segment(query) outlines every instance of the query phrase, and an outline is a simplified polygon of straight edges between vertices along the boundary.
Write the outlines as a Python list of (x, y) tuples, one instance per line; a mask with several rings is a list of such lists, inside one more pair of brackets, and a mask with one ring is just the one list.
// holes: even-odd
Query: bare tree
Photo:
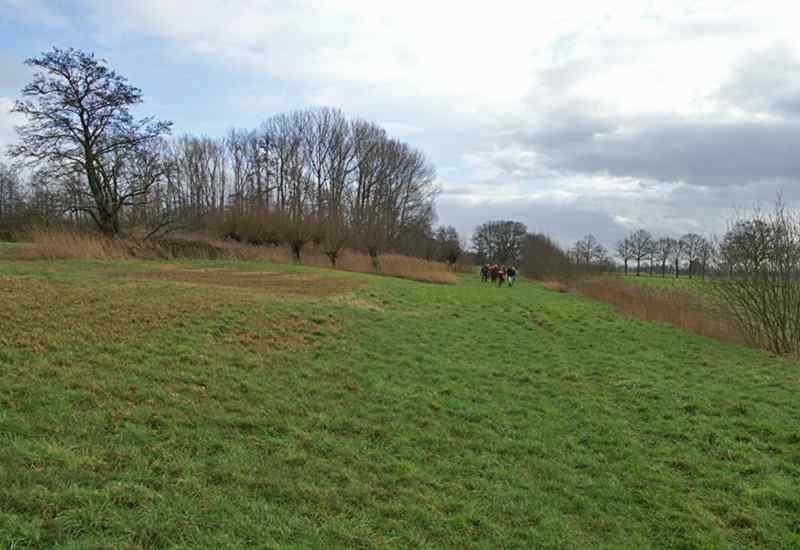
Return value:
[(704, 241), (703, 237), (695, 233), (688, 233), (681, 237), (681, 241), (683, 244), (683, 252), (688, 262), (688, 273), (690, 278), (692, 278), (696, 270), (699, 257), (702, 251)]
[(630, 253), (631, 251), (632, 258), (636, 260), (636, 273), (637, 277), (640, 276), (640, 267), (642, 259), (646, 258), (651, 254), (651, 250), (654, 244), (652, 235), (647, 231), (643, 229), (639, 229), (630, 235), (627, 239), (631, 248)]
[(680, 272), (680, 265), (683, 258), (685, 254), (686, 245), (682, 238), (675, 241), (674, 246), (672, 253), (672, 259), (674, 263), (674, 275), (676, 279), (679, 278)]
[(573, 248), (573, 252), (575, 256), (576, 263), (587, 265), (597, 265), (604, 264), (608, 258), (608, 254), (606, 248), (598, 241), (594, 235), (589, 234), (576, 242)]
[(451, 226), (441, 227), (434, 233), (434, 239), (436, 243), (437, 253), (437, 259), (447, 262), (452, 268), (456, 264), (459, 258), (463, 254), (463, 249), (460, 238), (455, 228)]
[(779, 198), (772, 213), (767, 214), (756, 210), (749, 219), (738, 220), (723, 238), (732, 276), (715, 280), (711, 286), (721, 308), (728, 313), (754, 345), (765, 348), (779, 354), (800, 352), (800, 221), (796, 214), (790, 213)]
[(662, 237), (657, 240), (653, 249), (655, 258), (660, 264), (662, 278), (666, 276), (666, 268), (667, 264), (674, 254), (677, 243), (675, 239), (667, 237)]
[(618, 255), (623, 261), (624, 267), (624, 272), (626, 276), (628, 273), (628, 267), (629, 263), (634, 257), (633, 248), (631, 243), (630, 238), (627, 237), (618, 241), (616, 247), (616, 251)]
[(322, 250), (329, 260), (333, 269), (337, 268), (337, 261), (342, 250), (350, 239), (350, 231), (345, 221), (340, 216), (330, 215), (324, 218), (320, 223)]
[(172, 123), (146, 118), (136, 121), (130, 113), (130, 107), (142, 103), (141, 91), (127, 83), (126, 79), (107, 67), (105, 61), (96, 59), (94, 55), (73, 49), (65, 50), (55, 48), (37, 57), (28, 59), (25, 64), (40, 70), (22, 91), (27, 100), (16, 102), (13, 111), (26, 116), (27, 122), (16, 128), (21, 142), (10, 149), (12, 156), (46, 169), (52, 179), (73, 179), (80, 174), (83, 181), (82, 191), (91, 198), (91, 202), (77, 206), (89, 214), (103, 232), (112, 236), (120, 233), (120, 214), (124, 207), (135, 205), (146, 199), (151, 181), (125, 177), (121, 168), (145, 144), (168, 132)]
[(700, 265), (701, 275), (702, 280), (705, 281), (708, 267), (713, 260), (716, 254), (716, 248), (713, 241), (702, 236), (698, 244), (697, 260)]
[(527, 232), (526, 226), (520, 222), (510, 221), (490, 221), (482, 224), (476, 228), (472, 240), (476, 247), (485, 250), (488, 260), (502, 264), (515, 263), (519, 261), (523, 243)]

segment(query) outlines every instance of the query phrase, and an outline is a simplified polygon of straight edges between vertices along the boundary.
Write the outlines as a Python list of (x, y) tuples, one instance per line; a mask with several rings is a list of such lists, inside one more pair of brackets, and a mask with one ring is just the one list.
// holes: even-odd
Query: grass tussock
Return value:
[[(258, 246), (191, 233), (174, 233), (158, 239), (111, 239), (95, 233), (46, 229), (35, 229), (28, 234), (28, 243), (6, 254), (11, 258), (31, 260), (61, 260), (110, 261), (132, 259), (163, 260), (184, 259), (262, 261), (288, 264), (294, 262), (291, 251), (288, 247), (276, 246)], [(442, 263), (399, 255), (387, 254), (380, 257), (380, 274), (395, 277), (431, 283), (455, 284), (458, 278)], [(368, 273), (375, 273), (373, 261), (368, 255), (352, 250), (343, 250), (337, 261), (336, 268), (345, 271)], [(323, 268), (332, 267), (329, 258), (322, 252), (308, 246), (301, 255), (301, 264)]]
[(684, 288), (662, 288), (627, 283), (622, 279), (604, 276), (587, 277), (576, 286), (576, 291), (585, 296), (611, 305), (616, 311), (633, 318), (645, 321), (673, 325), (692, 333), (722, 341), (738, 344), (747, 344), (747, 339), (735, 325), (724, 317), (717, 309), (701, 296)]

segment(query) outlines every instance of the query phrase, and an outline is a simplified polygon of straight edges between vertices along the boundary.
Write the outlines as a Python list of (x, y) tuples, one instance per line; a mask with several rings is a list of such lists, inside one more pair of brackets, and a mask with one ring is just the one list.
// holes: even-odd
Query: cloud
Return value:
[(519, 139), (542, 157), (543, 163), (551, 169), (583, 174), (606, 174), (616, 176), (643, 178), (667, 182), (683, 182), (691, 185), (720, 186), (738, 185), (759, 180), (790, 180), (800, 175), (800, 158), (796, 151), (796, 144), (800, 142), (800, 123), (782, 120), (744, 121), (691, 118), (676, 116), (656, 116), (623, 121), (579, 121), (566, 127), (545, 128)]
[(783, 42), (762, 50), (749, 53), (738, 62), (732, 77), (720, 87), (720, 99), (732, 107), (757, 113), (779, 117), (800, 117), (800, 57), (795, 49)]
[(16, 135), (14, 130), (14, 126), (19, 124), (23, 121), (19, 115), (10, 113), (10, 111), (13, 106), (13, 100), (5, 97), (0, 97), (0, 161), (6, 160), (6, 152), (7, 146), (12, 144), (16, 140)]
[[(502, 3), (409, 0), (401, 4), (358, 0), (327, 2), (319, 0), (121, 0), (117, 2), (86, 0), (81, 9), (36, 9), (71, 28), (80, 20), (94, 48), (149, 94), (147, 108), (178, 122), (176, 130), (222, 135), (230, 125), (253, 127), (275, 112), (316, 105), (341, 107), (349, 116), (373, 119), (424, 151), (437, 166), (443, 193), (439, 202), (439, 219), (466, 232), (489, 217), (516, 217), (567, 242), (591, 230), (608, 243), (640, 225), (664, 233), (720, 230), (734, 204), (746, 207), (792, 185), (800, 164), (792, 150), (800, 140), (800, 60), (795, 25), (799, 9), (786, 2), (679, 1), (663, 4), (626, 0), (604, 3), (564, 0), (547, 6), (519, 0)], [(6, 91), (0, 75), (0, 96), (9, 97), (16, 92)]]

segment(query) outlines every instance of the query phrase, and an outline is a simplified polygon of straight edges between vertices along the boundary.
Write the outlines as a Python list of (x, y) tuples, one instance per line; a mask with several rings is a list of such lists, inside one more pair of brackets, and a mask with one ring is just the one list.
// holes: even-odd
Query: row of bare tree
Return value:
[(690, 278), (699, 273), (704, 279), (713, 259), (717, 259), (718, 248), (714, 238), (707, 238), (695, 233), (688, 233), (679, 238), (667, 237), (655, 237), (648, 230), (640, 229), (617, 242), (616, 251), (623, 264), (625, 274), (627, 274), (630, 261), (636, 263), (636, 275), (640, 276), (642, 265), (646, 264), (651, 277), (657, 268), (664, 278), (669, 270), (677, 279), (683, 267)]
[(232, 130), (222, 139), (187, 135), (174, 139), (169, 138), (171, 123), (148, 118), (135, 120), (129, 110), (142, 102), (142, 93), (95, 56), (78, 50), (54, 49), (26, 62), (37, 71), (13, 110), (26, 118), (18, 130), (19, 140), (9, 151), (25, 171), (3, 167), (0, 173), (0, 225), (33, 218), (91, 223), (109, 236), (121, 235), (129, 226), (213, 228), (236, 240), (289, 245), (298, 259), (304, 245), (312, 241), (324, 247), (333, 264), (343, 246), (362, 248), (376, 260), (386, 250), (455, 261), (461, 252), (460, 240), (451, 227), (434, 232), (436, 187), (434, 169), (421, 152), (387, 134), (383, 128), (366, 120), (349, 120), (339, 110), (324, 108), (296, 111), (271, 117), (254, 130)]
[[(670, 270), (677, 278), (683, 269), (690, 277), (699, 273), (704, 279), (713, 274), (712, 282), (706, 286), (705, 296), (710, 299), (713, 306), (735, 324), (752, 345), (780, 354), (797, 354), (800, 350), (800, 215), (787, 207), (779, 197), (773, 210), (768, 212), (758, 209), (733, 221), (721, 238), (707, 238), (691, 232), (677, 239), (668, 237), (656, 238), (646, 230), (637, 230), (617, 243), (616, 250), (627, 274), (629, 262), (635, 262), (637, 276), (645, 265), (651, 275), (657, 268), (664, 277)], [(605, 250), (591, 234), (576, 243), (571, 252), (571, 265), (600, 265), (608, 261)], [(544, 238), (537, 249), (543, 263), (560, 266), (561, 273), (570, 273), (563, 261), (553, 264), (559, 248)]]

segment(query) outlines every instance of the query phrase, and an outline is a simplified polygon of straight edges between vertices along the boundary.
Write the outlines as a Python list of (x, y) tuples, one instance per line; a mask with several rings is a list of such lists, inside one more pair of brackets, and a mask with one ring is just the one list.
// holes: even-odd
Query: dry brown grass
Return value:
[(130, 253), (125, 241), (109, 239), (98, 234), (73, 231), (45, 229), (34, 229), (29, 233), (28, 237), (32, 245), (24, 246), (17, 253), (22, 259), (67, 260), (120, 260), (130, 258)]
[(401, 255), (389, 254), (380, 257), (381, 273), (386, 275), (403, 278), (433, 283), (454, 284), (457, 282), (457, 278), (453, 273), (448, 271), (446, 265), (442, 263), (429, 261)]
[(569, 292), (571, 288), (567, 283), (560, 281), (554, 280), (541, 281), (542, 286), (551, 291), (562, 293)]
[[(293, 262), (291, 251), (287, 247), (269, 246), (255, 246), (228, 240), (222, 240), (195, 233), (173, 233), (164, 238), (147, 240), (131, 239), (111, 239), (95, 233), (45, 229), (36, 229), (29, 233), (29, 244), (21, 247), (15, 254), (17, 258), (32, 260), (115, 260), (136, 259), (167, 260), (183, 258), (210, 260), (228, 260), (265, 261), (288, 264)], [(458, 279), (444, 264), (400, 255), (388, 254), (380, 257), (380, 274), (431, 283), (454, 284)], [(351, 250), (343, 250), (337, 262), (337, 269), (363, 273), (374, 273), (372, 261), (368, 255)], [(330, 268), (330, 262), (325, 253), (308, 246), (301, 255), (302, 264), (322, 268)]]
[(696, 334), (722, 341), (739, 344), (747, 344), (747, 339), (733, 323), (725, 318), (719, 311), (700, 296), (681, 288), (666, 289), (647, 287), (627, 283), (620, 279), (612, 277), (596, 276), (587, 278), (576, 285), (576, 291), (583, 295), (610, 305), (618, 312), (629, 317), (645, 321), (672, 325)]
[(226, 268), (186, 268), (185, 266), (169, 264), (155, 264), (159, 268), (143, 271), (123, 271), (113, 274), (119, 278), (175, 282), (206, 286), (251, 289), (255, 289), (282, 296), (296, 295), (310, 297), (322, 297), (339, 294), (355, 289), (359, 286), (359, 281), (352, 278), (322, 276), (309, 273), (284, 273)]

